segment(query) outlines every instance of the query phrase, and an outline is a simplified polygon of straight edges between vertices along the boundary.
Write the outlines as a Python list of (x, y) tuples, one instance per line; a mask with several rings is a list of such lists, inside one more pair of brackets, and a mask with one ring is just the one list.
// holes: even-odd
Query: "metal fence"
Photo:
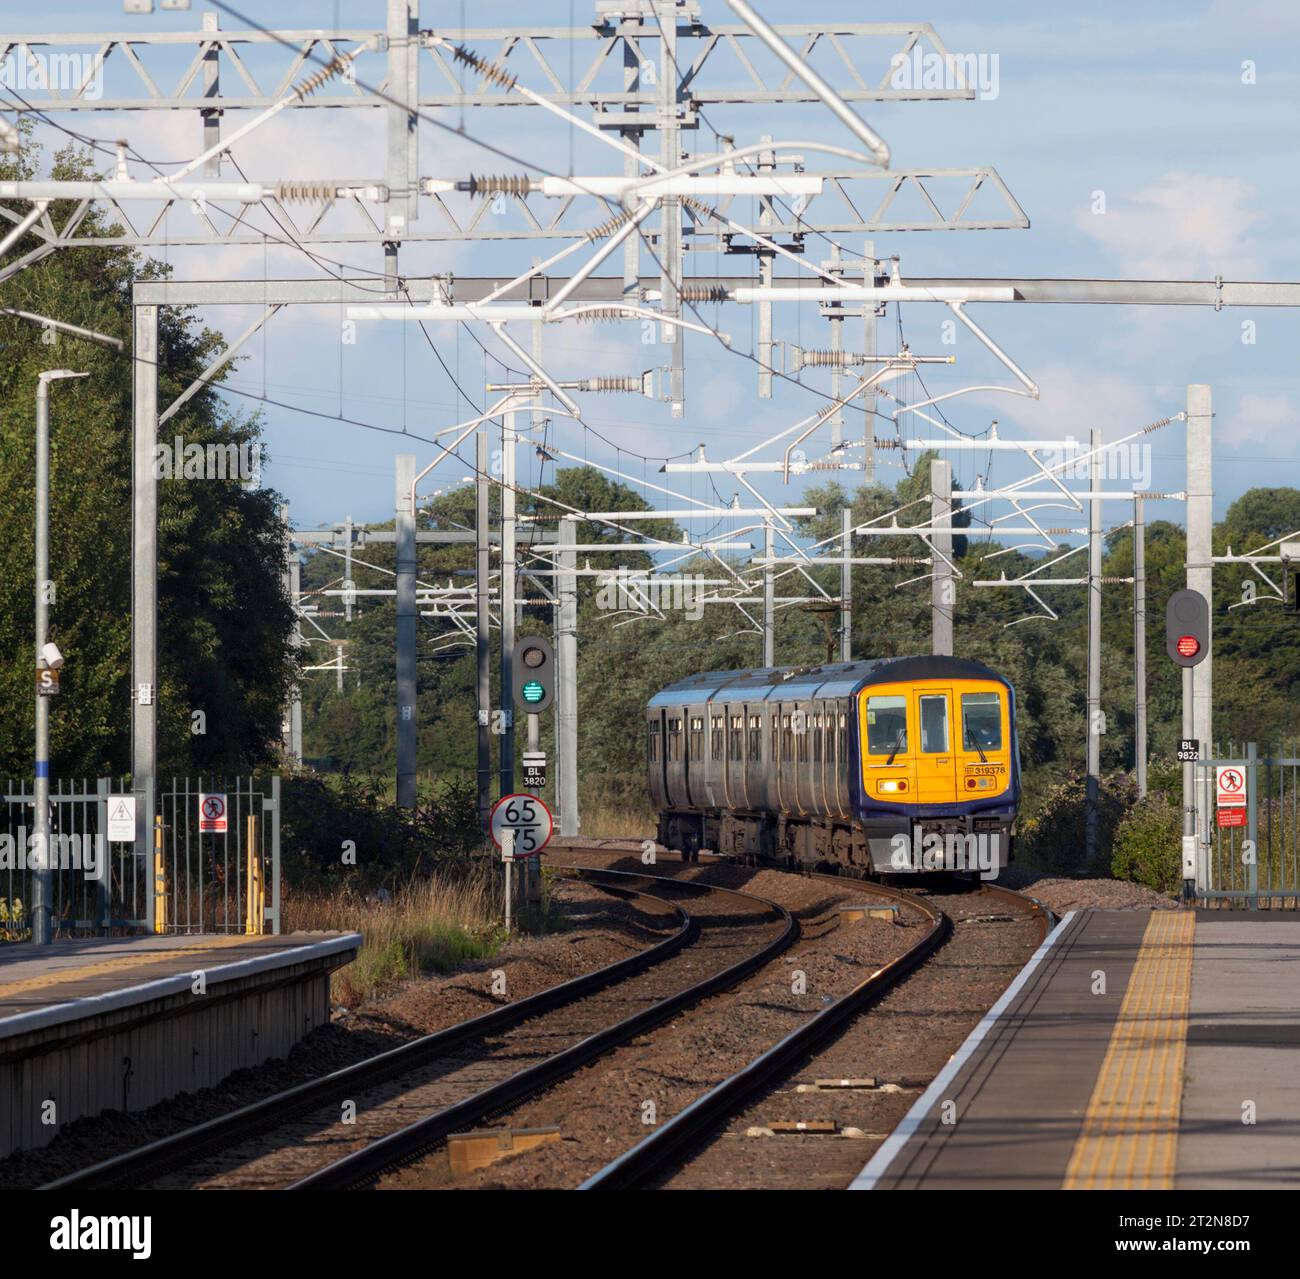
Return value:
[[(1196, 805), (1205, 818), (1201, 824), (1199, 895), (1212, 904), (1276, 909), (1300, 907), (1300, 755), (1259, 756), (1254, 742), (1239, 748), (1233, 743), (1222, 757), (1200, 761), (1196, 765)], [(1217, 769), (1227, 767), (1241, 769), (1247, 783), (1243, 825), (1220, 825), (1220, 814), (1226, 811), (1217, 804)]]
[[(108, 812), (114, 797), (133, 795), (129, 783), (113, 779), (56, 779), (51, 786), (50, 807), (54, 924), (55, 936), (135, 933), (280, 932), (279, 776), (220, 779), (175, 779), (160, 788), (150, 847), (108, 841)], [(0, 802), (0, 943), (30, 939), (34, 870), (28, 869), (28, 851), (32, 847), (34, 788), (30, 781), (7, 781)], [(224, 821), (202, 821), (201, 796), (221, 797)]]

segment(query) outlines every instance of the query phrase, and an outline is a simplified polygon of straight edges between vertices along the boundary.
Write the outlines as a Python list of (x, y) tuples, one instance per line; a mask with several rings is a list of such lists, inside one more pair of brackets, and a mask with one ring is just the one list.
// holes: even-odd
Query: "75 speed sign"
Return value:
[(505, 831), (509, 830), (514, 832), (514, 857), (524, 857), (540, 854), (551, 838), (553, 831), (553, 818), (545, 803), (535, 796), (527, 794), (510, 794), (498, 801), (491, 814), (491, 834), (494, 842), (500, 849)]

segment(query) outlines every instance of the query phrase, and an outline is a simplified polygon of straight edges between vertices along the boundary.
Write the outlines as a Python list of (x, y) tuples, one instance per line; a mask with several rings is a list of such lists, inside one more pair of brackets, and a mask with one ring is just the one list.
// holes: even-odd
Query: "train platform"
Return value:
[(1284, 912), (1163, 910), (1146, 912), (1092, 910), (1066, 915), (853, 1183), (853, 1189), (1300, 1189), (1300, 1092), (1295, 1086), (1300, 1035), (1300, 916)]
[(354, 958), (362, 940), (357, 933), (295, 933), (279, 935), (161, 935), (149, 937), (68, 939), (44, 947), (22, 942), (0, 947), (0, 1155), (48, 1144), (67, 1123), (108, 1110), (139, 1110), (177, 1094), (217, 1084), (233, 1071), (284, 1056), (311, 1030), (329, 1020), (329, 973)]

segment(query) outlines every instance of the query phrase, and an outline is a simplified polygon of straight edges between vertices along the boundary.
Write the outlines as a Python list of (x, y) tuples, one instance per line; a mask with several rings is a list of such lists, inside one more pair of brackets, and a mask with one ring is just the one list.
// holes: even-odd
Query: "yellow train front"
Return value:
[(647, 756), (650, 797), (659, 814), (658, 841), (690, 858), (703, 849), (752, 860), (805, 864), (833, 863), (886, 874), (941, 871), (992, 879), (1009, 862), (1021, 789), (1013, 688), (983, 663), (946, 657), (923, 656), (815, 666), (701, 673), (676, 682), (653, 696), (647, 707)]

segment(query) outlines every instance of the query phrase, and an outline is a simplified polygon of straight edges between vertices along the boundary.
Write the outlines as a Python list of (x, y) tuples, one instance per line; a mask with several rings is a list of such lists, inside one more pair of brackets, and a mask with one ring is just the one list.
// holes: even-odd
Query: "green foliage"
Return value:
[[(319, 776), (301, 775), (285, 779), (282, 788), (281, 856), (285, 873), (298, 891), (345, 888), (372, 891), (381, 887), (391, 891), (431, 868), (462, 869), (483, 843), (478, 826), (475, 789), (467, 780), (452, 780), (435, 793), (422, 795), (415, 810), (402, 810), (389, 801), (386, 784), (377, 777), (325, 779)], [(344, 840), (354, 844), (354, 861), (344, 861)]]
[[(130, 352), (132, 281), (167, 273), (127, 248), (63, 249), (0, 284), (3, 305), (79, 324), (127, 340), (125, 354), (9, 316), (0, 320), (0, 506), (14, 535), (0, 547), (0, 775), (29, 774), (33, 719), (32, 658), (35, 392), (40, 371), (62, 366), (91, 374), (84, 380), (56, 383), (51, 390), (51, 637), (67, 655), (62, 692), (51, 709), (52, 769), (56, 775), (98, 776), (129, 768), (132, 372)], [(276, 493), (244, 487), (236, 480), (161, 480), (159, 492), (159, 754), (163, 773), (237, 772), (275, 763), (283, 703), (297, 672), (290, 643), (293, 616), (283, 584), (284, 554)], [(184, 308), (162, 308), (159, 317), (159, 403), (173, 401), (226, 345)], [(163, 429), (167, 441), (180, 435), (187, 444), (260, 446), (260, 421), (228, 412), (208, 388), (191, 398)], [(53, 156), (51, 177), (94, 177), (89, 158), (72, 147)], [(0, 162), (0, 176), (32, 176), (39, 164), (39, 148), (28, 145), (21, 160)], [(78, 233), (93, 236), (113, 229), (93, 210), (81, 223)], [(53, 202), (48, 213), (57, 228), (74, 214), (73, 203)], [(40, 243), (29, 234), (8, 253), (5, 263), (30, 253)], [(192, 732), (192, 713), (204, 711), (206, 732)]]
[(1181, 808), (1172, 804), (1162, 794), (1152, 793), (1136, 802), (1120, 821), (1115, 831), (1110, 871), (1115, 878), (1129, 880), (1162, 892), (1175, 891), (1181, 880), (1181, 849), (1182, 817)]
[(1137, 800), (1136, 786), (1128, 774), (1117, 772), (1103, 775), (1100, 780), (1096, 858), (1089, 864), (1086, 842), (1086, 779), (1079, 772), (1073, 772), (1047, 792), (1034, 817), (1021, 825), (1017, 855), (1039, 869), (1064, 874), (1104, 874), (1110, 863), (1116, 828)]

